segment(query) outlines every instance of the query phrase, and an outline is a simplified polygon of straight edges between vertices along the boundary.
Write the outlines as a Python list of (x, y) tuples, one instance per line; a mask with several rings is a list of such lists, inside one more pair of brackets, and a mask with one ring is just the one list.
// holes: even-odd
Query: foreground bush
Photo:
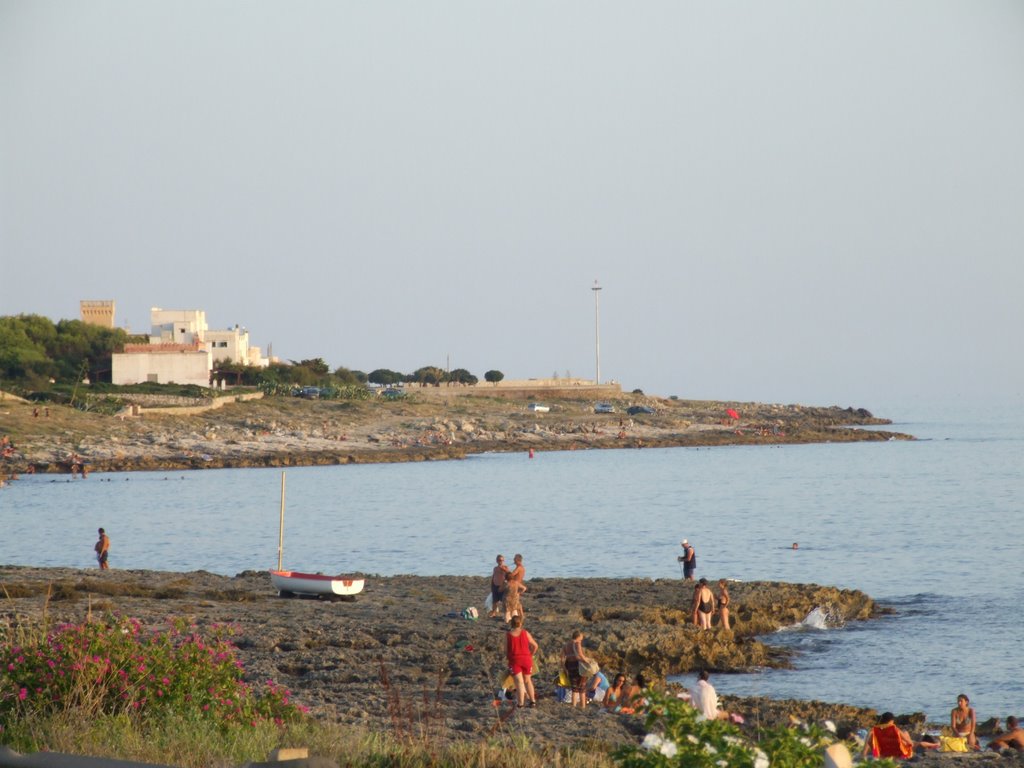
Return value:
[(242, 670), (226, 628), (215, 628), (209, 638), (189, 629), (181, 622), (167, 629), (147, 631), (136, 620), (111, 617), (103, 620), (63, 625), (51, 631), (20, 626), (0, 629), (0, 728), (9, 731), (26, 722), (72, 711), (77, 717), (122, 716), (141, 722), (177, 718), (207, 721), (221, 728), (252, 727), (267, 721), (278, 726), (301, 719), (304, 711), (289, 701), (289, 692), (268, 681), (262, 691), (255, 691), (242, 680)]
[[(709, 721), (700, 718), (697, 710), (688, 703), (677, 698), (650, 692), (646, 727), (649, 732), (639, 747), (629, 746), (616, 751), (615, 758), (620, 768), (663, 768), (669, 766), (686, 766), (690, 768), (817, 768), (824, 765), (824, 749), (837, 740), (831, 732), (813, 725), (803, 728), (777, 728), (760, 732), (756, 743), (744, 736), (737, 726), (722, 720)], [(892, 760), (878, 760), (871, 764), (880, 768), (897, 768)]]

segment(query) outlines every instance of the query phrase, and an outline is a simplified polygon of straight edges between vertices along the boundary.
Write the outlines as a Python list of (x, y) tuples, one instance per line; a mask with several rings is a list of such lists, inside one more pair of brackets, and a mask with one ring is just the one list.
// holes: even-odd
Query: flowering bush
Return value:
[[(203, 637), (180, 622), (165, 630), (145, 631), (137, 620), (115, 618), (59, 626), (55, 630), (17, 641), (14, 633), (0, 633), (0, 728), (33, 717), (74, 710), (86, 715), (125, 714), (142, 719), (186, 715), (210, 720), (224, 726), (251, 725), (267, 721), (282, 724), (300, 719), (305, 709), (290, 702), (289, 692), (269, 681), (262, 692), (256, 692), (242, 680), (242, 670), (227, 627), (214, 628), (210, 637)], [(24, 630), (16, 635), (28, 637)]]
[[(709, 721), (701, 718), (697, 710), (684, 700), (647, 691), (649, 706), (645, 725), (649, 732), (639, 747), (633, 746), (618, 749), (613, 756), (621, 768), (661, 768), (669, 766), (686, 766), (690, 768), (816, 768), (824, 764), (824, 749), (836, 740), (829, 731), (812, 725), (805, 728), (777, 728), (762, 732), (756, 743), (745, 737), (735, 725), (722, 720)], [(896, 764), (888, 759), (872, 763), (879, 768), (895, 768)]]

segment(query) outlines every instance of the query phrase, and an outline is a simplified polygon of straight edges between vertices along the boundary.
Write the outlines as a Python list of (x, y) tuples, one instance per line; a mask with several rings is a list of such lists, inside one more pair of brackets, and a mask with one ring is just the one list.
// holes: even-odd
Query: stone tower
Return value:
[(82, 322), (109, 328), (114, 328), (114, 322), (115, 302), (112, 300), (80, 300), (80, 317)]

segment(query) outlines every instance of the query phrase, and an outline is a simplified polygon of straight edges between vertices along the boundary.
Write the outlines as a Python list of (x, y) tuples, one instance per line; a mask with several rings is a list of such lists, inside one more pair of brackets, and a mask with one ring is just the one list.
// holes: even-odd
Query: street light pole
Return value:
[(595, 340), (596, 362), (596, 371), (595, 384), (599, 386), (601, 377), (600, 372), (600, 325), (599, 302), (599, 293), (602, 289), (597, 280), (595, 279), (592, 289), (594, 293), (595, 303)]

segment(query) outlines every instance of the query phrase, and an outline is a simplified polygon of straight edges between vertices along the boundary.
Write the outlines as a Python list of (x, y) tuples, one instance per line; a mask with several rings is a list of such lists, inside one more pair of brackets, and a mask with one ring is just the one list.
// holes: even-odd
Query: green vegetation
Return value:
[[(645, 726), (648, 733), (640, 746), (623, 747), (615, 752), (614, 757), (619, 768), (660, 768), (673, 765), (702, 768), (818, 768), (824, 764), (824, 750), (838, 740), (832, 732), (814, 725), (797, 728), (774, 728), (758, 732), (756, 741), (749, 738), (735, 725), (727, 721), (699, 719), (697, 710), (688, 703), (675, 697), (647, 691), (648, 706)], [(871, 762), (879, 768), (897, 768), (894, 761), (886, 759)]]
[[(823, 750), (837, 740), (830, 731), (814, 726), (762, 730), (753, 739), (728, 721), (699, 721), (696, 710), (680, 699), (648, 690), (647, 736), (640, 746), (626, 746), (610, 752), (606, 745), (590, 743), (571, 750), (536, 748), (504, 727), (510, 711), (496, 708), (490, 735), (477, 740), (447, 738), (441, 695), (408, 701), (393, 687), (382, 665), (382, 684), (389, 692), (392, 727), (387, 735), (315, 720), (291, 700), (291, 693), (269, 680), (258, 686), (247, 683), (227, 626), (214, 626), (204, 634), (181, 619), (162, 629), (145, 628), (136, 620), (109, 616), (55, 627), (44, 621), (32, 624), (11, 618), (0, 624), (0, 740), (20, 752), (56, 751), (184, 766), (233, 766), (264, 759), (275, 748), (302, 746), (344, 768), (407, 766), (411, 768), (539, 768), (557, 763), (565, 768), (659, 768), (676, 765), (703, 768), (816, 768), (823, 765)], [(896, 768), (890, 759), (873, 762), (880, 768)]]
[(55, 324), (49, 319), (39, 315), (0, 316), (0, 382), (14, 382), (24, 389), (46, 388), (52, 380), (73, 384), (87, 377), (91, 381), (110, 381), (111, 355), (132, 339), (121, 329), (109, 329), (75, 320), (62, 320)]
[(284, 727), (305, 722), (305, 710), (291, 702), (289, 692), (269, 681), (258, 689), (244, 682), (228, 627), (216, 627), (205, 636), (180, 620), (167, 629), (149, 630), (133, 619), (107, 618), (57, 626), (10, 623), (0, 626), (0, 731), (6, 744), (22, 751), (64, 748), (60, 743), (71, 737), (72, 727), (93, 724), (83, 738), (109, 742), (113, 733), (122, 744), (158, 745), (177, 732), (182, 737), (195, 731), (223, 745), (217, 751), (231, 752), (234, 744), (266, 741)]
[[(432, 728), (429, 707), (418, 713), (396, 693), (395, 733), (386, 735), (316, 721), (290, 699), (291, 693), (269, 681), (258, 687), (247, 684), (227, 627), (215, 627), (205, 634), (179, 620), (166, 629), (145, 629), (137, 620), (109, 617), (55, 627), (12, 620), (0, 624), (0, 741), (20, 752), (53, 751), (193, 767), (234, 766), (264, 759), (277, 747), (307, 746), (312, 754), (330, 758), (343, 768), (396, 766), (450, 768), (467, 765), (537, 768), (551, 764), (553, 756), (564, 768), (613, 768), (605, 753), (578, 752), (554, 755), (532, 750), (526, 742), (499, 735), (479, 742), (440, 743), (441, 718)], [(502, 724), (496, 711), (495, 732)]]

